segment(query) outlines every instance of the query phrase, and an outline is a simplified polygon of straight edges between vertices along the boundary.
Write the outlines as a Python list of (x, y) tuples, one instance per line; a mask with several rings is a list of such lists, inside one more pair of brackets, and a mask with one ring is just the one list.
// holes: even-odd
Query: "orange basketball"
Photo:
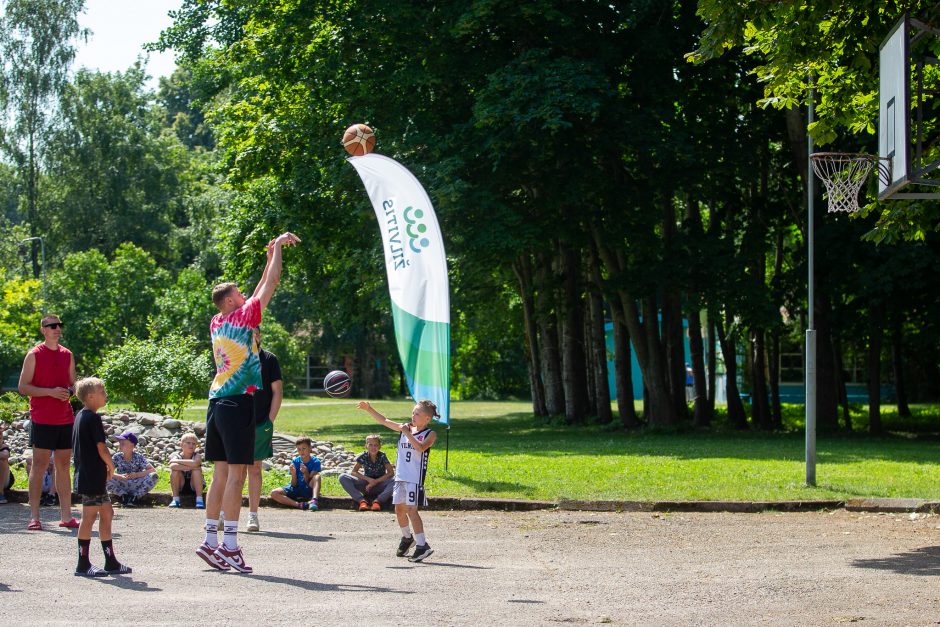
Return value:
[(367, 154), (373, 150), (375, 143), (375, 136), (373, 131), (369, 126), (360, 123), (350, 126), (345, 132), (342, 139), (342, 144), (348, 153), (353, 156), (361, 156)]

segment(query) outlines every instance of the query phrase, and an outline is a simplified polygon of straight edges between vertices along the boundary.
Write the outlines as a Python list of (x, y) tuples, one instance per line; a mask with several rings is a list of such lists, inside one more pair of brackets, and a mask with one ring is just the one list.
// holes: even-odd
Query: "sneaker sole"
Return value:
[(226, 571), (230, 569), (230, 566), (224, 560), (222, 564), (217, 563), (214, 558), (214, 554), (207, 555), (197, 549), (195, 552), (202, 559), (211, 567), (217, 570)]
[(409, 562), (417, 563), (421, 562), (428, 557), (434, 553), (433, 549), (429, 549), (428, 551), (419, 556), (409, 558)]

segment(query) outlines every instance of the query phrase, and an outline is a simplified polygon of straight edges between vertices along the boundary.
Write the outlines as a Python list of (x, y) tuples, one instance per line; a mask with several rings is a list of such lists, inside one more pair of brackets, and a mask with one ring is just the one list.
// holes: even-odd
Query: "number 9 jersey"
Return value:
[[(417, 484), (422, 491), (428, 464), (430, 447), (421, 454), (413, 448), (406, 435), (402, 433), (398, 442), (395, 475), (394, 480)], [(432, 433), (431, 429), (427, 428), (413, 435), (415, 439), (422, 442)]]

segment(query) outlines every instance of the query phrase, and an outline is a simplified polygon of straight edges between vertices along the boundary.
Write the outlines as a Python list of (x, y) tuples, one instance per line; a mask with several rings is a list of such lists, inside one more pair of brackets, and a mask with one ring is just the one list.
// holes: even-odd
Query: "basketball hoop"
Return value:
[(888, 177), (888, 159), (862, 153), (849, 153), (821, 152), (810, 155), (815, 173), (824, 182), (827, 192), (829, 212), (842, 212), (853, 213), (859, 210), (859, 192), (876, 164), (879, 177)]

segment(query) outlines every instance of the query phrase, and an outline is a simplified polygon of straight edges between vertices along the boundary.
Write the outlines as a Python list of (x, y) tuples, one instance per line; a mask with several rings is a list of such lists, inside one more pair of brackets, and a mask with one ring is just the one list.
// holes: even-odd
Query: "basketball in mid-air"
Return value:
[(339, 398), (348, 396), (351, 390), (351, 380), (348, 374), (341, 370), (332, 370), (324, 378), (323, 386), (327, 394), (332, 397)]
[(361, 156), (369, 153), (373, 150), (375, 143), (375, 135), (373, 131), (369, 126), (360, 123), (350, 126), (345, 132), (342, 139), (342, 144), (348, 153), (353, 156)]

